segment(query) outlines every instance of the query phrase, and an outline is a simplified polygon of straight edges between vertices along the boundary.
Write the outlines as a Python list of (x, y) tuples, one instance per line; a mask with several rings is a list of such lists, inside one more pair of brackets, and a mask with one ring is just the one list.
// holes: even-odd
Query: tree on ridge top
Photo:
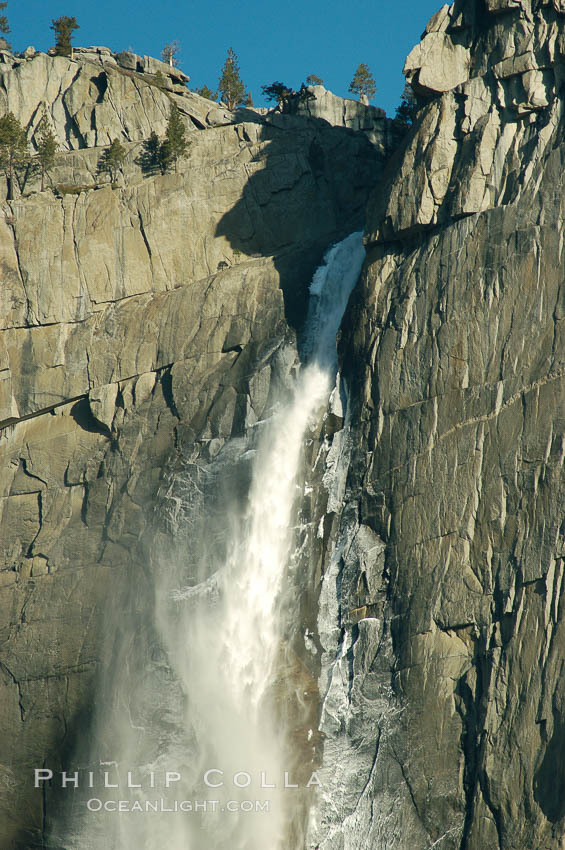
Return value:
[(266, 100), (276, 100), (278, 104), (278, 108), (283, 112), (296, 110), (299, 105), (307, 102), (308, 100), (315, 99), (315, 95), (309, 91), (308, 87), (303, 83), (298, 91), (293, 90), (278, 80), (272, 83), (272, 84), (260, 87)]
[(56, 36), (55, 55), (72, 58), (72, 40), (74, 30), (80, 28), (74, 16), (62, 16), (57, 19), (52, 20), (51, 30), (53, 29)]
[(277, 101), (280, 107), (282, 108), (292, 95), (293, 91), (291, 88), (279, 81), (276, 81), (268, 85), (262, 86), (261, 89), (263, 95), (267, 101)]
[(360, 63), (349, 86), (349, 92), (359, 95), (359, 100), (363, 103), (368, 104), (369, 100), (375, 95), (377, 89), (374, 78), (367, 64), (365, 63)]
[(174, 39), (171, 43), (166, 43), (161, 53), (162, 61), (170, 65), (170, 67), (178, 67), (178, 59), (177, 57), (180, 52), (180, 42)]
[[(0, 33), (7, 34), (11, 32), (9, 25), (7, 17), (3, 14), (0, 14)], [(8, 0), (4, 0), (4, 2), (0, 2), (0, 13), (6, 8), (8, 4)]]
[(218, 86), (218, 92), (221, 98), (227, 105), (230, 110), (235, 108), (240, 105), (245, 105), (249, 93), (246, 93), (244, 84), (240, 76), (240, 71), (236, 54), (231, 46), (228, 50), (226, 60), (224, 64)]

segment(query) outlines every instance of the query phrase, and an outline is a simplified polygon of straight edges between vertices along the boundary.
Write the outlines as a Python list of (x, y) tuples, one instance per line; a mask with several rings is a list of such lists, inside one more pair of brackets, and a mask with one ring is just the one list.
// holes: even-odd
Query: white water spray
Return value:
[[(175, 770), (184, 777), (173, 794), (218, 805), (198, 814), (147, 816), (141, 828), (138, 815), (119, 818), (119, 841), (115, 849), (182, 850), (303, 850), (288, 843), (288, 822), (292, 815), (292, 778), (284, 761), (285, 729), (277, 728), (275, 704), (285, 693), (272, 693), (282, 634), (279, 612), (286, 600), (284, 580), (293, 541), (292, 523), (300, 493), (298, 482), (304, 438), (316, 422), (333, 386), (337, 367), (336, 335), (350, 294), (358, 278), (365, 254), (361, 233), (353, 234), (330, 249), (313, 279), (304, 348), (307, 361), (297, 377), (290, 404), (275, 406), (275, 414), (264, 424), (252, 462), (251, 484), (246, 509), (234, 505), (222, 518), (229, 540), (225, 562), (211, 565), (204, 554), (196, 571), (202, 582), (172, 590), (165, 573), (158, 591), (157, 618), (168, 661), (185, 694), (184, 727), (187, 735), (170, 734), (156, 759), (144, 764), (145, 772)], [(264, 807), (259, 812), (241, 808), (251, 801)], [(194, 548), (206, 553), (206, 541), (194, 541)], [(206, 774), (213, 788), (202, 783)], [(144, 788), (139, 797), (152, 796)], [(211, 523), (210, 535), (218, 533)]]
[[(291, 519), (297, 496), (297, 480), (304, 435), (327, 400), (336, 373), (336, 334), (351, 291), (358, 278), (364, 255), (361, 234), (353, 234), (329, 250), (310, 287), (311, 307), (308, 319), (306, 346), (309, 362), (300, 372), (290, 406), (277, 412), (264, 433), (255, 461), (247, 516), (223, 579), (225, 589), (220, 667), (230, 681), (230, 691), (243, 710), (256, 712), (269, 684), (279, 639), (277, 609), (284, 571), (289, 558), (292, 539)], [(251, 722), (259, 723), (256, 715)]]
[[(286, 767), (282, 762), (282, 737), (265, 702), (272, 680), (281, 636), (278, 612), (281, 604), (282, 583), (292, 544), (292, 518), (297, 499), (297, 482), (304, 436), (326, 402), (334, 380), (337, 363), (336, 336), (350, 293), (358, 278), (365, 254), (360, 233), (352, 235), (330, 249), (313, 279), (305, 347), (309, 361), (299, 374), (290, 406), (277, 412), (263, 433), (254, 462), (251, 491), (244, 520), (234, 532), (229, 560), (218, 581), (220, 601), (213, 613), (200, 614), (196, 644), (189, 649), (201, 658), (189, 667), (186, 688), (199, 694), (191, 704), (201, 718), (200, 733), (204, 740), (214, 741), (216, 757), (226, 773), (245, 771), (256, 781), (261, 777), (277, 785), (277, 790), (268, 792), (272, 803), (288, 790), (280, 789)], [(222, 836), (217, 847), (229, 837), (231, 849), (260, 850), (283, 847), (282, 798), (268, 814), (252, 820), (248, 815), (227, 824), (229, 836)]]

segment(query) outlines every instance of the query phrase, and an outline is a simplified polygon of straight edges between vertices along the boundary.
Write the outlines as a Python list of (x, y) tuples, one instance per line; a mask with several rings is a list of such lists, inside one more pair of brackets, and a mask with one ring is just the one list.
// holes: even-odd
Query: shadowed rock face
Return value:
[(378, 149), (384, 154), (393, 147), (393, 141), (390, 137), (392, 132), (392, 121), (386, 118), (386, 113), (378, 107), (367, 106), (351, 98), (342, 98), (335, 95), (321, 85), (307, 87), (309, 91), (313, 96), (297, 102), (295, 108), (298, 113), (321, 118), (334, 126), (344, 126), (351, 129), (363, 131)]
[[(307, 284), (327, 245), (361, 225), (368, 194), (378, 179), (384, 155), (361, 133), (308, 117), (270, 117), (248, 110), (238, 117), (226, 112), (218, 127), (220, 108), (193, 94), (166, 93), (148, 82), (147, 74), (122, 74), (104, 52), (70, 60), (39, 54), (3, 67), (2, 101), (33, 134), (42, 110), (50, 117), (62, 148), (52, 173), (53, 184), (80, 187), (78, 193), (38, 191), (39, 183), (29, 180), (22, 197), (3, 203), (0, 219), (0, 254), (3, 274), (0, 301), (0, 536), (3, 542), (0, 584), (0, 839), (1, 848), (43, 846), (52, 812), (51, 792), (33, 789), (33, 767), (63, 767), (79, 749), (84, 754), (96, 705), (114, 699), (110, 685), (126, 645), (141, 633), (149, 652), (155, 637), (147, 621), (152, 589), (143, 537), (151, 523), (160, 486), (175, 457), (211, 459), (231, 437), (244, 434), (267, 410), (274, 360), (282, 358), (288, 370), (295, 356), (295, 329), (301, 325)], [(144, 177), (136, 160), (151, 129), (163, 133), (171, 99), (178, 103), (191, 139), (189, 154), (173, 174)], [(102, 145), (119, 135), (128, 151), (119, 187), (100, 186), (96, 171)]]
[[(330, 493), (340, 492), (341, 516), (334, 524), (318, 624), (325, 656), (321, 682), (327, 683), (321, 723), (329, 784), (321, 797), (312, 842), (324, 850), (350, 848), (556, 850), (564, 845), (565, 821), (563, 774), (563, 534), (565, 417), (565, 372), (563, 264), (563, 119), (562, 52), (565, 24), (560, 3), (457, 3), (440, 11), (407, 61), (408, 77), (429, 97), (387, 182), (372, 194), (367, 225), (368, 261), (348, 313), (341, 351), (352, 416), (330, 468), (342, 473), (326, 482)], [(358, 621), (359, 604), (370, 614)]]

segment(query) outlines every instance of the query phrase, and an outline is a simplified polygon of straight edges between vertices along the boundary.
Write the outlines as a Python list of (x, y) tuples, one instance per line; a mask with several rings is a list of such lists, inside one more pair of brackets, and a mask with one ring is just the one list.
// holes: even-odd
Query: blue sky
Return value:
[(191, 78), (190, 87), (208, 86), (215, 90), (228, 47), (232, 46), (238, 56), (243, 81), (252, 92), (256, 105), (262, 105), (260, 87), (278, 80), (296, 89), (310, 72), (323, 78), (327, 88), (342, 96), (348, 96), (348, 85), (358, 64), (365, 61), (372, 70), (378, 89), (374, 102), (393, 116), (403, 88), (402, 66), (406, 55), (419, 38), (428, 20), (442, 5), (441, 0), (353, 0), (346, 2), (335, 0), (284, 0), (280, 2), (252, 0), (243, 3), (226, 0), (161, 0), (53, 0), (10, 0), (6, 11), (12, 32), (9, 38), (15, 51), (31, 45), (43, 51), (54, 43), (50, 22), (61, 15), (75, 15), (81, 28), (76, 32), (74, 42), (76, 46), (105, 45), (116, 51), (131, 48), (137, 53), (158, 56), (165, 42), (177, 39), (181, 43), (180, 66)]

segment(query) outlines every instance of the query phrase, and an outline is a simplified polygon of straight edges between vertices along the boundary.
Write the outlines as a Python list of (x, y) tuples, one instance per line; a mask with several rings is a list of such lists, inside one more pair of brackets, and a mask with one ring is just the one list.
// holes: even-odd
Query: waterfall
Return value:
[[(285, 700), (284, 688), (274, 686), (281, 645), (281, 610), (293, 604), (284, 580), (293, 544), (293, 523), (301, 495), (299, 480), (304, 439), (319, 420), (337, 376), (336, 334), (365, 255), (361, 233), (355, 233), (329, 249), (312, 282), (303, 348), (303, 364), (286, 403), (275, 401), (270, 419), (254, 427), (255, 441), (237, 446), (249, 469), (250, 483), (245, 503), (237, 492), (226, 495), (222, 513), (207, 512), (199, 501), (200, 477), (215, 474), (186, 466), (184, 479), (175, 483), (177, 496), (169, 502), (175, 510), (174, 524), (178, 530), (200, 511), (196, 525), (197, 540), (184, 528), (185, 545), (192, 550), (190, 571), (178, 550), (173, 564), (163, 555), (157, 571), (157, 626), (172, 676), (162, 675), (149, 700), (155, 703), (153, 723), (162, 725), (164, 734), (153, 733), (153, 751), (148, 755), (139, 751), (138, 737), (124, 729), (120, 762), (139, 765), (142, 789), (130, 791), (142, 803), (155, 797), (200, 803), (198, 811), (122, 814), (114, 820), (115, 843), (100, 843), (118, 850), (162, 850), (296, 850), (287, 837), (293, 809), (296, 780), (287, 763), (288, 739), (280, 706)], [(219, 482), (229, 463), (230, 440), (212, 465)], [(93, 828), (82, 825), (83, 840), (72, 846), (80, 850), (100, 846), (84, 838)], [(163, 778), (169, 772), (175, 774), (169, 788)]]

